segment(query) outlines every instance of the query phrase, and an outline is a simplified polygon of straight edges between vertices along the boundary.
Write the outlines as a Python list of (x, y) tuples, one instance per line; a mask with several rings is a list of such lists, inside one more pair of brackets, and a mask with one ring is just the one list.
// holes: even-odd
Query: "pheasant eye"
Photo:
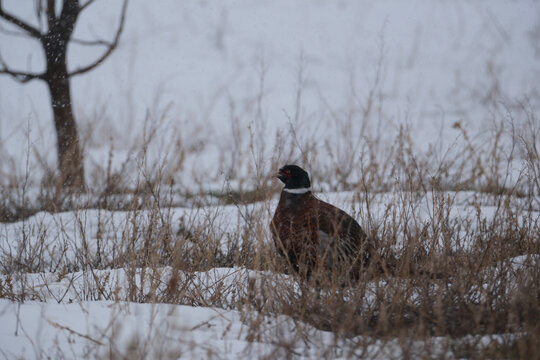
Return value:
[(291, 171), (287, 169), (283, 171), (285, 172), (284, 173), (287, 178), (289, 178), (291, 175)]

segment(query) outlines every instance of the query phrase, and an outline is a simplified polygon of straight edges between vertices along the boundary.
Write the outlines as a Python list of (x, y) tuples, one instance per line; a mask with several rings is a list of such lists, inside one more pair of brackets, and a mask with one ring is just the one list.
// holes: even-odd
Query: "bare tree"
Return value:
[[(73, 76), (85, 73), (93, 69), (107, 59), (117, 46), (124, 24), (128, 0), (123, 0), (118, 26), (112, 41), (96, 40), (79, 40), (72, 37), (73, 31), (80, 14), (96, 0), (88, 0), (82, 4), (78, 0), (35, 0), (36, 14), (39, 26), (35, 26), (28, 22), (16, 16), (5, 11), (0, 0), (0, 18), (16, 27), (18, 31), (1, 30), (12, 35), (20, 35), (38, 39), (44, 51), (46, 67), (44, 71), (39, 73), (33, 73), (11, 68), (0, 55), (0, 74), (8, 74), (21, 83), (25, 83), (35, 79), (44, 81), (47, 85), (50, 93), (53, 116), (57, 137), (58, 165), (60, 176), (59, 184), (62, 189), (79, 190), (84, 189), (84, 173), (83, 160), (77, 127), (73, 114), (71, 97), (70, 80)], [(85, 66), (70, 70), (66, 64), (68, 46), (71, 42), (76, 42), (83, 45), (104, 47), (104, 51), (97, 59)], [(56, 4), (62, 1), (61, 7)]]

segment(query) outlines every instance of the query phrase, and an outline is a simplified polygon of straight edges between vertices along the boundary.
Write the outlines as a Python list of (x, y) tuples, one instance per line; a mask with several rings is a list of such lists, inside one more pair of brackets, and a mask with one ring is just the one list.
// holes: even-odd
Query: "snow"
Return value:
[[(32, 258), (32, 254), (41, 253), (39, 265), (26, 260), (28, 268), (43, 271), (53, 271), (59, 267), (66, 266), (70, 268), (85, 256), (94, 261), (98, 261), (94, 255), (99, 247), (105, 256), (99, 259), (100, 263), (108, 263), (133, 244), (126, 242), (127, 238), (134, 239), (135, 246), (140, 249), (144, 247), (145, 230), (158, 221), (158, 225), (171, 224), (170, 232), (176, 240), (181, 242), (183, 246), (189, 247), (189, 241), (179, 236), (179, 232), (199, 231), (198, 228), (207, 229), (207, 236), (216, 240), (223, 254), (241, 245), (240, 240), (229, 237), (238, 235), (240, 230), (249, 225), (246, 221), (253, 217), (264, 224), (269, 224), (277, 203), (277, 198), (270, 201), (243, 205), (213, 205), (166, 209), (160, 210), (160, 216), (156, 221), (156, 214), (151, 210), (125, 211), (116, 211), (85, 209), (70, 212), (58, 213), (40, 212), (22, 221), (2, 224), (0, 235), (0, 263), (4, 263), (4, 270), (8, 270), (7, 261), (2, 259), (22, 253), (23, 258)], [(431, 219), (437, 218), (438, 204), (444, 200), (453, 205), (447, 209), (450, 223), (470, 224), (470, 230), (476, 229), (482, 222), (491, 220), (500, 210), (495, 197), (488, 195), (475, 195), (469, 192), (457, 193), (450, 192), (438, 194), (437, 200), (432, 193), (422, 194), (404, 194), (394, 193), (372, 194), (370, 210), (371, 222), (382, 223), (387, 215), (388, 211), (400, 211), (404, 203), (400, 196), (411, 196), (415, 200), (407, 199), (414, 208), (414, 216), (409, 222), (426, 223)], [(360, 201), (355, 193), (351, 192), (319, 193), (321, 200), (330, 202), (350, 213), (359, 215), (360, 224), (368, 224), (367, 204)], [(524, 199), (512, 198), (516, 219), (520, 225), (527, 219), (538, 219), (540, 215), (540, 208), (522, 210)], [(458, 235), (452, 247), (464, 250), (473, 244), (460, 242), (463, 237)], [(403, 234), (398, 234), (396, 246), (403, 246)], [(271, 244), (268, 233), (265, 240)], [(445, 246), (441, 237), (439, 246)]]
[[(264, 357), (280, 349), (268, 342), (247, 342), (248, 330), (242, 323), (242, 315), (236, 311), (224, 311), (219, 309), (159, 304), (142, 304), (102, 301), (65, 304), (28, 302), (21, 305), (21, 309), (17, 309), (17, 303), (1, 300), (0, 305), (3, 326), (1, 331), (2, 345), (2, 355), (9, 358), (48, 357), (60, 355), (70, 358), (95, 358), (101, 356), (138, 354), (142, 357), (157, 358), (169, 357), (190, 359), (197, 358), (235, 358)], [(18, 328), (19, 336), (14, 336), (19, 310), (20, 314)], [(276, 327), (286, 327), (274, 319)]]
[[(150, 165), (178, 155), (170, 152), (171, 146), (179, 142), (187, 149), (198, 149), (188, 153), (181, 171), (175, 171), (176, 180), (189, 188), (219, 188), (232, 167), (243, 175), (247, 162), (233, 157), (236, 151), (249, 149), (248, 131), (252, 131), (266, 172), (274, 150), (276, 130), (282, 132), (295, 124), (301, 141), (309, 138), (320, 144), (327, 143), (335, 154), (350, 151), (341, 139), (343, 123), (349, 115), (356, 119), (348, 132), (351, 141), (369, 142), (378, 136), (390, 144), (401, 125), (411, 129), (418, 152), (438, 150), (441, 156), (457, 141), (458, 149), (463, 143), (461, 133), (452, 126), (458, 121), (472, 138), (488, 139), (492, 134), (492, 119), (511, 111), (516, 122), (520, 122), (520, 103), (528, 102), (533, 110), (538, 108), (540, 67), (538, 45), (539, 4), (535, 2), (481, 1), (343, 1), (328, 3), (314, 0), (290, 1), (265, 1), (237, 0), (226, 4), (202, 1), (160, 1), (159, 6), (138, 0), (130, 2), (125, 30), (119, 47), (107, 61), (91, 72), (73, 79), (73, 99), (80, 130), (88, 136), (85, 159), (87, 172), (107, 162), (109, 150), (113, 145), (113, 168), (119, 169), (126, 158), (137, 158), (144, 128), (156, 128), (159, 140), (147, 154)], [(19, 144), (30, 142), (52, 169), (56, 160), (54, 149), (55, 139), (46, 89), (38, 80), (22, 86), (6, 76), (0, 76), (0, 146), (4, 157), (21, 164), (25, 160)], [(121, 1), (96, 1), (79, 20), (74, 35), (78, 39), (110, 38), (115, 29)], [(43, 59), (35, 41), (0, 33), (0, 45), (5, 61), (22, 70), (43, 68)], [(98, 56), (101, 50), (73, 44), (69, 51), (69, 67), (73, 69)], [(12, 0), (3, 2), (4, 9), (35, 22), (32, 4)], [(317, 167), (322, 168), (329, 160), (319, 144)], [(370, 99), (374, 110), (365, 119), (361, 116)], [(241, 139), (234, 135), (235, 128), (243, 130)]]
[[(276, 283), (295, 292), (300, 291), (294, 278), (287, 275), (251, 270), (240, 267), (211, 269), (207, 271), (179, 272), (170, 267), (143, 268), (96, 269), (89, 266), (85, 257), (94, 255), (99, 241), (102, 254), (109, 254), (110, 258), (100, 259), (105, 263), (112, 261), (122, 245), (122, 238), (128, 236), (134, 217), (142, 232), (150, 216), (148, 210), (137, 212), (93, 210), (89, 209), (53, 214), (42, 212), (20, 222), (0, 224), (0, 263), (4, 264), (4, 275), (0, 276), (0, 288), (9, 289), (16, 297), (25, 294), (27, 301), (21, 302), (0, 298), (0, 353), (7, 358), (48, 357), (88, 358), (137, 353), (152, 358), (241, 358), (280, 357), (296, 354), (298, 358), (318, 358), (325, 352), (332, 358), (346, 358), (353, 355), (371, 358), (399, 357), (405, 344), (400, 340), (381, 341), (360, 336), (348, 339), (335, 339), (333, 333), (315, 329), (288, 316), (262, 313), (251, 307), (238, 308), (238, 304), (250, 295), (250, 286), (276, 289)], [(245, 207), (216, 205), (194, 208), (164, 209), (163, 213), (169, 214), (175, 233), (185, 225), (202, 223), (210, 217), (214, 218), (215, 233), (234, 234), (234, 229), (242, 223), (242, 211), (250, 210), (267, 217), (277, 201), (249, 204)], [(470, 193), (446, 193), (443, 197), (455, 199), (451, 217), (463, 223), (475, 219), (480, 201), (480, 222), (488, 221), (494, 217), (490, 196), (472, 198)], [(26, 252), (41, 251), (40, 263), (26, 263), (33, 271), (26, 273), (8, 271), (8, 259), (21, 252), (21, 246), (25, 246)], [(514, 272), (502, 274), (510, 280), (522, 269), (539, 266), (539, 255), (524, 255), (509, 259)], [(349, 211), (359, 205), (353, 203), (354, 192), (320, 194), (323, 198)], [(154, 294), (165, 294), (174, 272), (180, 285), (176, 300), (192, 306), (166, 304)], [(396, 194), (380, 194), (373, 203), (373, 216), (377, 221)], [(375, 281), (366, 285), (364, 300), (368, 308), (386, 281)], [(419, 219), (430, 214), (431, 193), (419, 198), (417, 212)], [(446, 352), (445, 338), (433, 338), (430, 345), (440, 356)], [(495, 266), (483, 270), (487, 279), (506, 267)], [(217, 238), (224, 253), (231, 249), (226, 235)], [(418, 354), (427, 351), (422, 340), (412, 343)], [(261, 291), (260, 302), (271, 302), (274, 296)], [(264, 321), (255, 334), (250, 321)], [(474, 298), (481, 299), (485, 290), (476, 289)], [(482, 340), (488, 345), (498, 337), (489, 336)], [(72, 272), (64, 269), (82, 267), (82, 269)], [(419, 293), (410, 297), (411, 301), (423, 295)], [(538, 210), (532, 216), (540, 219)], [(464, 244), (453, 244), (459, 250)], [(409, 282), (404, 279), (402, 286), (406, 287)], [(137, 292), (132, 293), (132, 281)], [(129, 297), (135, 302), (124, 302)]]
[[(0, 354), (6, 358), (88, 358), (132, 356), (154, 358), (181, 358), (190, 359), (231, 358), (246, 359), (267, 357), (280, 358), (293, 354), (299, 359), (319, 359), (322, 353), (329, 358), (339, 359), (353, 356), (374, 359), (399, 358), (403, 355), (401, 347), (408, 345), (403, 340), (375, 341), (360, 336), (346, 340), (340, 339), (336, 345), (333, 333), (313, 329), (286, 316), (273, 317), (261, 315), (249, 310), (239, 311), (216, 308), (179, 305), (109, 301), (41, 302), (29, 301), (21, 303), (0, 299)], [(503, 342), (514, 334), (483, 336), (468, 336), (461, 340), (486, 347), (495, 342)], [(430, 340), (433, 354), (450, 356), (444, 351), (446, 338), (435, 338)], [(264, 324), (255, 335), (248, 323), (256, 318)], [(421, 341), (413, 341), (414, 353), (423, 354), (425, 344)], [(369, 346), (358, 350), (358, 345), (368, 342)], [(304, 336), (298, 336), (297, 327), (301, 328)]]
[[(207, 359), (234, 358), (281, 358), (291, 351), (299, 359), (316, 359), (333, 344), (334, 340), (331, 333), (310, 329), (308, 338), (295, 337), (295, 327), (301, 325), (306, 332), (306, 324), (297, 324), (289, 318), (282, 317), (262, 319), (268, 324), (261, 334), (252, 334), (243, 322), (249, 321), (249, 315), (234, 311), (224, 311), (219, 309), (160, 304), (141, 304), (101, 301), (66, 304), (28, 302), (21, 305), (18, 323), (18, 336), (13, 335), (17, 324), (18, 303), (0, 300), (0, 312), (3, 322), (0, 334), (2, 341), (1, 354), (8, 358), (50, 357), (85, 358), (135, 356), (154, 358)], [(363, 356), (375, 359), (385, 359), (389, 356), (400, 357), (399, 344), (392, 341), (387, 343), (379, 341), (362, 352)], [(326, 353), (328, 358), (339, 359), (345, 358), (349, 355), (345, 349)], [(258, 340), (250, 340), (254, 335)]]
[[(388, 215), (410, 212), (411, 217), (399, 226), (426, 224), (443, 212), (450, 224), (462, 224), (472, 231), (500, 215), (501, 207), (511, 207), (516, 225), (540, 219), (539, 195), (525, 208), (526, 199), (467, 191), (457, 192), (363, 192), (345, 191), (332, 170), (344, 167), (346, 184), (355, 184), (361, 170), (357, 165), (371, 146), (382, 164), (401, 130), (410, 130), (412, 153), (439, 162), (428, 173), (437, 174), (448, 158), (467, 155), (463, 150), (473, 141), (481, 155), (494, 140), (498, 124), (506, 126), (499, 150), (505, 164), (495, 171), (501, 182), (511, 187), (525, 171), (526, 154), (511, 147), (514, 127), (527, 137), (540, 132), (538, 120), (526, 118), (540, 110), (540, 2), (495, 0), (405, 1), (236, 0), (228, 2), (159, 0), (159, 5), (143, 0), (131, 0), (120, 45), (110, 58), (93, 71), (72, 79), (73, 106), (85, 148), (85, 172), (90, 185), (99, 187), (109, 160), (113, 171), (121, 172), (127, 188), (135, 188), (144, 176), (159, 175), (162, 163), (177, 185), (157, 197), (167, 208), (124, 211), (84, 209), (55, 213), (41, 211), (21, 221), (0, 224), (0, 293), (7, 288), (15, 296), (0, 299), (0, 357), (10, 358), (283, 358), (293, 355), (298, 358), (400, 358), (408, 355), (403, 339), (342, 338), (289, 317), (237, 306), (240, 299), (249, 295), (250, 285), (280, 284), (295, 293), (300, 287), (292, 276), (237, 267), (178, 271), (169, 266), (119, 268), (109, 265), (131, 246), (143, 250), (149, 227), (164, 232), (148, 235), (153, 242), (165, 235), (187, 252), (194, 246), (189, 232), (202, 229), (222, 256), (257, 241), (273, 246), (266, 227), (260, 240), (250, 232), (251, 218), (268, 225), (278, 199), (248, 204), (223, 205), (212, 194), (253, 188), (274, 171), (272, 161), (282, 163), (306, 161), (316, 195), (354, 215), (364, 227), (384, 223)], [(3, 74), (0, 80), (0, 190), (8, 192), (28, 175), (37, 183), (48, 169), (56, 168), (55, 135), (46, 86), (38, 80), (22, 85)], [(83, 13), (73, 35), (80, 40), (110, 39), (116, 28), (121, 0), (98, 0)], [(15, 70), (43, 71), (44, 59), (36, 41), (0, 32), (0, 56)], [(526, 269), (539, 268), (539, 255), (521, 255), (484, 269), (482, 275), (510, 279)], [(408, 339), (418, 357), (452, 357), (444, 338), (433, 337), (425, 342)], [(68, 52), (68, 68), (74, 69), (98, 57), (102, 49), (72, 44)], [(32, 1), (3, 0), (2, 7), (37, 26)], [(153, 297), (164, 291), (174, 274), (185, 287), (177, 294), (185, 305), (172, 305)], [(440, 233), (434, 244), (461, 252), (472, 248), (464, 229), (453, 234), (449, 245)], [(486, 347), (519, 334), (494, 335), (461, 338)], [(382, 281), (366, 285), (366, 306), (386, 283)], [(31, 203), (41, 196), (38, 186), (28, 187), (20, 197)], [(396, 229), (395, 249), (406, 246), (403, 227)], [(132, 203), (133, 195), (111, 195), (111, 202)], [(486, 290), (480, 287), (475, 294), (479, 300)], [(388, 182), (399, 182), (398, 175), (391, 174)], [(460, 173), (447, 177), (461, 183)], [(156, 137), (146, 146), (142, 146), (153, 132)], [(184, 193), (203, 195), (186, 198)], [(16, 29), (1, 22), (6, 30)], [(255, 320), (265, 326), (251, 326)]]

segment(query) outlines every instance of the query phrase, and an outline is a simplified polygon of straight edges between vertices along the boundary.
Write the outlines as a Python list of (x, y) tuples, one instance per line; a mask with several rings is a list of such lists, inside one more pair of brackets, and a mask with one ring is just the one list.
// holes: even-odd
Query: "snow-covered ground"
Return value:
[[(367, 230), (376, 229), (392, 239), (393, 251), (406, 246), (406, 236), (428, 234), (435, 247), (463, 253), (475, 248), (477, 241), (496, 242), (524, 229), (540, 229), (540, 188), (531, 191), (534, 160), (524, 149), (525, 142), (540, 148), (540, 124), (535, 116), (540, 107), (540, 2), (493, 0), (338, 1), (300, 0), (174, 1), (131, 0), (120, 45), (107, 61), (93, 71), (72, 80), (74, 110), (85, 149), (86, 175), (89, 185), (101, 185), (109, 161), (123, 183), (134, 188), (141, 178), (159, 173), (161, 164), (176, 186), (162, 197), (172, 197), (173, 208), (148, 206), (127, 211), (82, 208), (59, 213), (40, 212), (14, 223), (0, 223), (0, 358), (314, 358), (468, 357), (452, 352), (456, 341), (487, 349), (510, 341), (520, 333), (473, 335), (460, 339), (433, 336), (423, 341), (406, 337), (345, 336), (315, 328), (291, 315), (270, 312), (276, 283), (296, 294), (299, 283), (289, 275), (230, 264), (249, 263), (241, 250), (255, 245), (275, 256), (267, 227), (277, 198), (251, 203), (220, 204), (219, 196), (191, 196), (195, 193), (225, 193), (254, 188), (270, 178), (276, 164), (301, 163), (309, 169), (318, 196), (353, 214)], [(38, 80), (22, 85), (5, 75), (0, 78), (0, 195), (11, 193), (24, 204), (38, 202), (41, 176), (56, 165), (55, 138), (47, 88)], [(78, 39), (109, 39), (116, 27), (121, 0), (98, 0), (83, 13), (73, 35)], [(231, 265), (179, 271), (177, 264), (157, 261), (147, 268), (137, 254), (165, 240), (182, 255), (201, 250)], [(0, 30), (0, 55), (13, 69), (42, 71), (44, 60), (36, 42)], [(517, 287), (527, 283), (521, 274), (538, 276), (539, 254), (512, 255), (479, 271), (481, 279), (506, 279)], [(490, 191), (515, 187), (522, 197), (481, 194), (464, 174), (468, 172), (501, 180)], [(3, 0), (4, 9), (36, 25), (33, 1)], [(68, 66), (72, 69), (96, 58), (101, 51), (74, 44), (69, 49)], [(403, 180), (416, 182), (416, 173), (401, 173), (414, 167), (424, 178), (427, 191), (403, 190)], [(368, 303), (387, 286), (384, 281), (367, 283), (362, 299)], [(478, 283), (468, 299), (481, 301), (499, 285)], [(459, 192), (432, 191), (431, 182), (439, 176)], [(377, 189), (353, 192), (365, 172)], [(112, 194), (110, 200), (128, 204), (137, 194)], [(90, 191), (81, 203), (97, 204)], [(531, 238), (527, 249), (537, 249), (538, 238)], [(488, 229), (499, 229), (504, 236), (492, 236)], [(15, 30), (2, 22), (3, 30)], [(415, 302), (415, 292), (406, 299)]]
[[(35, 253), (39, 253), (39, 264), (27, 263), (28, 268), (43, 271), (52, 271), (62, 266), (78, 268), (86, 262), (86, 256), (94, 259), (99, 249), (101, 263), (110, 263), (132, 244), (125, 239), (135, 239), (137, 246), (143, 246), (147, 230), (155, 226), (171, 226), (166, 230), (175, 236), (181, 237), (191, 232), (204, 231), (204, 235), (217, 241), (223, 254), (233, 247), (230, 242), (240, 242), (233, 236), (240, 236), (244, 228), (251, 226), (250, 222), (269, 224), (278, 200), (274, 199), (270, 201), (241, 205), (217, 205), (164, 209), (157, 220), (155, 211), (149, 210), (127, 211), (113, 211), (94, 209), (86, 209), (61, 213), (40, 212), (22, 221), (2, 224), (0, 235), (0, 263), (7, 264), (6, 257), (15, 257), (19, 254), (31, 258)], [(415, 200), (399, 200), (404, 194), (378, 194), (371, 200), (370, 209), (371, 222), (382, 223), (391, 211), (399, 218), (393, 220), (401, 226), (428, 223), (439, 216), (437, 207), (443, 205), (434, 200), (432, 193), (418, 195)], [(467, 230), (475, 231), (483, 222), (492, 220), (497, 213), (502, 214), (498, 197), (489, 195), (476, 195), (472, 192), (443, 193), (444, 205), (448, 212), (448, 223), (453, 224), (467, 224)], [(320, 198), (360, 217), (359, 221), (366, 226), (368, 221), (366, 203), (359, 204), (354, 193), (349, 192), (319, 194)], [(516, 220), (521, 224), (525, 221), (539, 221), (540, 207), (532, 208), (526, 207), (525, 199), (511, 198), (506, 200), (510, 202)], [(468, 249), (470, 237), (455, 236), (458, 242), (452, 244), (453, 248)], [(410, 207), (410, 220), (401, 219), (404, 205)], [(404, 233), (399, 233), (395, 246), (402, 247)], [(250, 229), (249, 238), (255, 242), (255, 229)], [(264, 241), (271, 243), (268, 234), (264, 234)]]
[[(149, 210), (115, 212), (100, 210), (81, 210), (57, 214), (39, 213), (23, 221), (0, 225), (0, 261), (3, 265), (0, 288), (10, 299), (0, 299), (0, 352), (5, 358), (51, 357), (84, 358), (131, 356), (157, 358), (281, 358), (293, 355), (298, 358), (400, 358), (406, 350), (419, 357), (423, 354), (452, 355), (447, 338), (431, 338), (428, 343), (419, 340), (403, 343), (403, 339), (392, 338), (383, 340), (359, 336), (351, 338), (336, 337), (332, 332), (319, 330), (288, 316), (259, 311), (247, 303), (239, 308), (255, 285), (262, 303), (275, 301), (276, 294), (265, 293), (264, 288), (277, 289), (276, 284), (300, 292), (296, 280), (289, 275), (247, 269), (243, 267), (214, 268), (207, 271), (177, 272), (169, 266), (146, 268), (98, 268), (121, 257), (128, 247), (144, 247), (145, 234), (155, 220)], [(257, 214), (258, 223), (266, 224), (277, 202), (273, 200), (244, 206), (216, 205), (194, 208), (163, 209), (163, 213), (178, 241), (184, 241), (190, 226), (195, 228), (212, 220), (210, 232), (223, 235), (218, 238), (223, 255), (240, 249), (230, 245), (231, 237), (238, 239), (242, 233), (238, 228), (246, 225), (247, 214)], [(495, 217), (497, 196), (477, 196), (473, 193), (448, 193), (443, 196), (453, 200), (448, 224), (458, 224), (464, 233), (472, 231), (481, 224), (489, 223)], [(486, 269), (486, 278), (504, 276), (512, 282), (517, 273), (540, 267), (540, 255), (524, 255), (506, 260), (511, 263)], [(419, 196), (412, 207), (411, 220), (423, 222), (434, 218), (432, 194)], [(363, 214), (360, 222), (365, 223), (365, 210), (353, 202), (355, 194), (349, 192), (319, 195), (350, 212)], [(380, 194), (371, 204), (374, 222), (383, 222), (388, 205), (397, 203), (394, 194)], [(519, 222), (540, 220), (540, 210), (525, 211), (521, 199), (508, 199)], [(453, 341), (470, 341), (480, 347), (488, 347), (497, 342), (504, 343), (505, 336), (487, 335)], [(368, 308), (385, 282), (375, 281), (366, 287), (363, 298)], [(167, 293), (174, 273), (176, 277), (175, 301), (185, 305), (167, 304), (163, 294)], [(473, 235), (457, 235), (464, 242), (451, 244), (455, 250), (466, 251)], [(29, 273), (14, 270), (18, 265), (12, 261), (18, 257)], [(253, 229), (245, 238), (251, 242), (259, 241)], [(480, 287), (472, 297), (480, 300), (485, 294)], [(263, 240), (269, 242), (268, 229), (264, 229)], [(160, 236), (157, 232), (152, 241), (159, 244)], [(22, 302), (12, 301), (24, 295), (26, 300)]]
[[(283, 316), (275, 318), (265, 318), (266, 326), (263, 334), (252, 334), (245, 323), (247, 316), (238, 311), (164, 304), (144, 304), (104, 301), (86, 302), (67, 304), (28, 302), (21, 305), (0, 299), (0, 315), (2, 320), (0, 356), (8, 359), (47, 358), (88, 359), (99, 358), (204, 359), (277, 359), (288, 358), (292, 355), (297, 359), (315, 359), (326, 358), (339, 359), (356, 358), (379, 359), (399, 359), (412, 353), (402, 351), (403, 344), (397, 340), (373, 341), (371, 345), (355, 351), (353, 344), (363, 342), (361, 337), (336, 342), (332, 333), (311, 329), (308, 325), (295, 323), (292, 319)], [(426, 345), (419, 341), (412, 344), (413, 354), (419, 358), (427, 356), (439, 357), (452, 356), (451, 352), (445, 352), (445, 338), (432, 338), (429, 350), (421, 350)], [(463, 342), (479, 343), (481, 348), (496, 343), (503, 343), (513, 336), (502, 334), (489, 336), (478, 336), (466, 338)], [(295, 332), (298, 325), (309, 337), (299, 337)]]
[[(69, 358), (73, 359), (92, 358), (215, 359), (257, 359), (261, 358), (278, 359), (290, 357), (292, 353), (296, 359), (317, 359), (323, 358), (341, 359), (362, 357), (372, 359), (396, 359), (404, 357), (399, 341), (376, 341), (365, 349), (354, 351), (344, 340), (341, 350), (331, 333), (311, 329), (306, 331), (307, 324), (302, 325), (309, 338), (298, 337), (295, 333), (296, 324), (290, 318), (282, 317), (263, 319), (268, 325), (262, 334), (252, 334), (245, 324), (246, 315), (237, 311), (175, 305), (159, 305), (101, 301), (66, 304), (26, 302), (19, 307), (16, 303), (0, 300), (0, 311), (2, 315), (2, 327), (0, 331), (2, 342), (1, 355), (6, 358)], [(424, 355), (442, 356), (451, 354), (444, 352), (444, 338), (434, 338), (431, 345), (433, 349), (428, 351), (417, 350), (419, 356)], [(475, 337), (482, 344), (503, 343), (509, 335)], [(350, 339), (349, 343), (360, 342), (360, 338)], [(421, 349), (422, 343), (417, 341), (416, 348)], [(17, 328), (18, 336), (13, 335)]]
[[(144, 304), (104, 301), (83, 302), (67, 304), (27, 302), (18, 309), (18, 303), (0, 300), (0, 311), (2, 315), (1, 350), (2, 355), (9, 358), (103, 358), (176, 358), (195, 359), (216, 358), (221, 359), (244, 358), (248, 359), (269, 357), (274, 358), (285, 357), (286, 353), (276, 342), (282, 337), (301, 358), (317, 358), (320, 350), (332, 345), (333, 335), (313, 329), (309, 343), (294, 338), (294, 322), (284, 317), (263, 320), (268, 322), (268, 334), (262, 334), (259, 341), (249, 340), (250, 334), (249, 327), (243, 324), (244, 317), (239, 311), (165, 304)], [(13, 335), (18, 326), (18, 336)]]

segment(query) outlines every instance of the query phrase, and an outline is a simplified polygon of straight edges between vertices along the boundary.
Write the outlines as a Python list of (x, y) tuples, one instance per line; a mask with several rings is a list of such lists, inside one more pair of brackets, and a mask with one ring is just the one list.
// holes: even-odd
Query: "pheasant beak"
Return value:
[(283, 171), (280, 169), (276, 175), (277, 178), (284, 183), (285, 183), (287, 178)]

